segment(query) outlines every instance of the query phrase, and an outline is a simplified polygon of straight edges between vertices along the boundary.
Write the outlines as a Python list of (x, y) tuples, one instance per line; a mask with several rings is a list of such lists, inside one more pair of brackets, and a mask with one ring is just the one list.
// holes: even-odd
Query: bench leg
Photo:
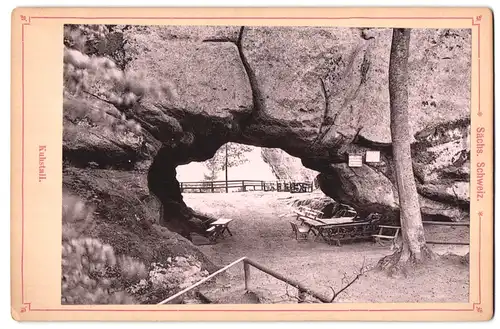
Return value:
[(330, 244), (331, 244), (328, 238), (323, 234), (323, 230), (318, 230), (318, 235), (317, 237), (321, 236), (324, 241)]
[(212, 234), (208, 237), (209, 239), (212, 243), (213, 244), (215, 244), (217, 241), (217, 235), (218, 234), (214, 233)]
[(313, 229), (313, 227), (309, 227), (309, 229), (307, 233), (308, 235), (311, 231), (314, 235), (315, 236), (317, 236), (317, 234)]
[(227, 231), (231, 237), (232, 236), (233, 236), (231, 232), (227, 226), (225, 229), (225, 231)]

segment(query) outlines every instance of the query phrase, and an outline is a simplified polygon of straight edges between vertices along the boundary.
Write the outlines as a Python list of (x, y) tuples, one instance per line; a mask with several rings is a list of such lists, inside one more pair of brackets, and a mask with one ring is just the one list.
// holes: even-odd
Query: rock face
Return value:
[[(469, 156), (470, 152), (470, 123), (466, 120), (459, 120), (437, 126), (416, 136), (417, 141), (412, 144), (412, 156), (418, 194), (420, 194), (421, 208), (424, 218), (430, 220), (439, 220), (446, 219), (456, 221), (468, 219), (469, 199), (469, 177), (468, 172), (470, 164)], [(381, 153), (381, 161), (377, 163), (364, 163), (362, 167), (350, 167), (345, 163), (335, 163), (323, 169), (318, 178), (320, 186), (325, 193), (338, 201), (349, 204), (365, 215), (372, 212), (386, 213), (398, 218), (399, 201), (394, 172), (390, 145), (371, 144), (372, 149), (378, 149)], [(351, 152), (361, 154), (369, 149), (364, 146), (351, 145)], [(365, 140), (359, 144), (370, 146)]]
[(63, 172), (63, 190), (76, 195), (88, 205), (94, 208), (93, 219), (94, 227), (87, 233), (90, 237), (99, 239), (103, 243), (112, 245), (117, 256), (126, 255), (140, 260), (148, 265), (155, 262), (167, 264), (169, 258), (194, 256), (203, 264), (203, 270), (213, 272), (217, 268), (195, 247), (189, 241), (159, 224), (158, 219), (161, 212), (159, 202), (148, 195), (146, 176), (133, 171), (101, 169), (76, 168), (66, 167)]
[(310, 169), (303, 166), (301, 160), (298, 158), (291, 156), (281, 149), (261, 148), (261, 154), (262, 158), (270, 167), (275, 176), (279, 180), (289, 180), (305, 182), (312, 182), (318, 174), (318, 172)]
[[(171, 83), (175, 91), (172, 97), (158, 102), (145, 97), (134, 110), (139, 114), (144, 133), (140, 157), (130, 157), (131, 162), (141, 163), (142, 158), (153, 159), (148, 174), (149, 190), (164, 204), (163, 224), (175, 232), (202, 231), (204, 219), (192, 213), (184, 203), (177, 183), (175, 168), (181, 164), (209, 159), (222, 144), (230, 141), (283, 150), (293, 156), (301, 158), (304, 165), (321, 173), (318, 178), (323, 192), (336, 200), (351, 205), (360, 213), (377, 212), (397, 213), (398, 199), (393, 172), (389, 118), (388, 73), (391, 29), (326, 28), (320, 27), (146, 27), (135, 35), (130, 47), (139, 55), (130, 65), (130, 69), (143, 72), (148, 79)], [(411, 36), (409, 67), (410, 76), (409, 91), (410, 134), (414, 135), (413, 158), (415, 176), (422, 199), (422, 212), (428, 216), (450, 220), (465, 220), (468, 215), (470, 79), (471, 63), (471, 29), (414, 29)], [(364, 163), (360, 169), (347, 167), (348, 154), (363, 154), (368, 150), (381, 151), (381, 163)], [(108, 149), (104, 143), (93, 143), (91, 149)], [(94, 151), (95, 163), (103, 162)], [(117, 145), (116, 160), (121, 159)], [(127, 150), (126, 154), (133, 155), (136, 150)]]

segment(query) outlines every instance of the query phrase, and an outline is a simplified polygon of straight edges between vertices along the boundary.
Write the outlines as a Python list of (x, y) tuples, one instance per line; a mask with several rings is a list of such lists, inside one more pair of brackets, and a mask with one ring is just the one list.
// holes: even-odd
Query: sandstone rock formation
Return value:
[(278, 180), (296, 181), (305, 182), (313, 182), (319, 172), (310, 169), (303, 166), (301, 160), (298, 158), (291, 156), (281, 149), (273, 148), (261, 148), (261, 155), (263, 160), (267, 163)]
[[(127, 170), (134, 166), (150, 165), (148, 175), (149, 190), (163, 203), (163, 225), (186, 236), (191, 231), (203, 232), (205, 218), (193, 213), (184, 203), (177, 183), (175, 168), (181, 164), (209, 159), (221, 145), (230, 141), (283, 150), (293, 156), (301, 158), (306, 167), (318, 171), (321, 188), (329, 197), (352, 206), (363, 214), (375, 211), (397, 214), (398, 196), (394, 183), (389, 122), (388, 72), (391, 30), (323, 27), (164, 27), (150, 26), (135, 34), (131, 46), (137, 54), (129, 69), (143, 72), (146, 79), (170, 83), (175, 89), (174, 96), (159, 102), (145, 97), (134, 109), (143, 129), (140, 144), (116, 143), (113, 136), (78, 135), (78, 139), (65, 130), (64, 152), (66, 161), (82, 166), (81, 157), (75, 150), (86, 150), (85, 159), (101, 165), (120, 167)], [(415, 136), (413, 162), (424, 215), (450, 220), (462, 220), (468, 217), (470, 79), (471, 63), (471, 29), (414, 29), (411, 36), (409, 97), (411, 134)], [(360, 169), (347, 167), (348, 154), (364, 154), (368, 149), (381, 151), (381, 163), (364, 163)]]

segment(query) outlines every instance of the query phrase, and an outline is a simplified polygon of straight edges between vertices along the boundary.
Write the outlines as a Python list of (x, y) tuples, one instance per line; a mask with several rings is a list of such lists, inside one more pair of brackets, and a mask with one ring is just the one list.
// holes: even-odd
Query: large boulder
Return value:
[(318, 181), (321, 189), (328, 195), (338, 201), (349, 205), (355, 208), (361, 216), (365, 216), (371, 213), (389, 213), (397, 211), (398, 205), (397, 192), (389, 179), (379, 171), (364, 164), (362, 167), (352, 168), (345, 163), (331, 164), (331, 173), (323, 173), (318, 176)]
[[(424, 132), (416, 135), (416, 140), (412, 145), (412, 151), (414, 170), (418, 192), (421, 196), (421, 206), (422, 214), (430, 218), (457, 221), (468, 219), (466, 215), (470, 201), (469, 194), (468, 158), (470, 153), (469, 137), (470, 123), (466, 120), (441, 124), (429, 130), (433, 133)], [(390, 147), (383, 147), (380, 162), (375, 163), (365, 163), (360, 167), (350, 167), (345, 163), (332, 164), (328, 167), (324, 167), (318, 178), (322, 190), (328, 195), (341, 202), (349, 204), (362, 213), (378, 212), (385, 213), (397, 213), (399, 206), (399, 199), (391, 151)], [(369, 150), (365, 141), (364, 146), (351, 145), (350, 150), (357, 155)], [(376, 143), (372, 146), (379, 147)]]

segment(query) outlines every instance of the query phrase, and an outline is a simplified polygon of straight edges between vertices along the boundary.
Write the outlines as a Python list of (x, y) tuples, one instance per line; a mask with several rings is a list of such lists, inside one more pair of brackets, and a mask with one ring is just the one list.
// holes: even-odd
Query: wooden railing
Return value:
[[(429, 225), (448, 226), (465, 226), (470, 227), (470, 223), (466, 222), (449, 222), (429, 221), (423, 221), (421, 222), (425, 225)], [(469, 242), (451, 241), (426, 241), (426, 243), (433, 244), (441, 244), (460, 245), (467, 245), (471, 244)]]
[(306, 287), (294, 279), (288, 278), (246, 257), (244, 257), (239, 259), (199, 281), (191, 286), (186, 288), (162, 301), (158, 305), (166, 304), (176, 300), (179, 297), (192, 290), (232, 267), (242, 262), (244, 271), (245, 288), (248, 292), (250, 289), (250, 279), (251, 281), (250, 270), (251, 266), (265, 273), (294, 287), (299, 290), (298, 303), (304, 302), (307, 294), (319, 300), (324, 303), (329, 303), (332, 301), (321, 294)]
[(302, 193), (313, 192), (313, 184), (310, 182), (284, 181), (274, 181), (252, 180), (229, 180), (227, 181), (208, 181), (186, 182), (180, 182), (181, 193), (217, 193), (233, 191), (235, 190), (240, 192), (255, 191), (274, 191), (281, 192)]

